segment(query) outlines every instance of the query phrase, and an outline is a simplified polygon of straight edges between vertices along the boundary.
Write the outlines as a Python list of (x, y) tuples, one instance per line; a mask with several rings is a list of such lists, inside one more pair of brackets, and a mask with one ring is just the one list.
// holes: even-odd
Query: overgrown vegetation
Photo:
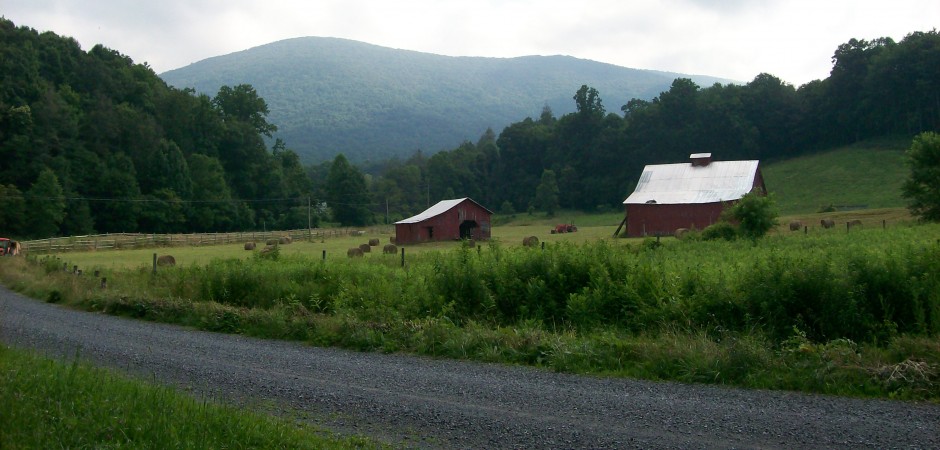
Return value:
[[(936, 225), (769, 236), (757, 242), (665, 240), (658, 246), (604, 242), (582, 244), (552, 243), (543, 249), (490, 246), (416, 255), (403, 270), (395, 258), (327, 262), (282, 254), (278, 260), (216, 260), (204, 266), (178, 267), (151, 275), (148, 269), (109, 274), (109, 289), (102, 291), (88, 281), (62, 274), (58, 261), (45, 265), (48, 275), (38, 283), (25, 274), (38, 269), (15, 260), (1, 265), (4, 282), (34, 296), (79, 305), (88, 309), (215, 330), (365, 350), (396, 351), (546, 366), (560, 370), (847, 394), (939, 399), (938, 370), (940, 366), (940, 228)], [(916, 371), (901, 378), (889, 374), (908, 369)]]
[(379, 444), (359, 437), (336, 438), (322, 431), (281, 419), (249, 413), (238, 409), (188, 397), (171, 388), (150, 385), (76, 362), (64, 364), (0, 345), (0, 424), (0, 449), (56, 448), (138, 448), (143, 449), (194, 448), (279, 448), (318, 449), (377, 448)]

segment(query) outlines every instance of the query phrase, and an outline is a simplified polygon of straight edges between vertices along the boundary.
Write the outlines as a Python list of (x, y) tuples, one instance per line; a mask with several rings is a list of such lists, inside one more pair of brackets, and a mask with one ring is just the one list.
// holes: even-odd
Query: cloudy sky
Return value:
[(568, 55), (627, 67), (706, 75), (748, 81), (761, 72), (768, 72), (795, 86), (828, 76), (835, 48), (853, 38), (866, 40), (887, 36), (897, 41), (912, 31), (929, 31), (940, 26), (940, 0), (507, 0), (159, 0), (0, 0), (0, 14), (14, 23), (75, 38), (86, 50), (99, 43), (131, 57), (136, 62), (149, 64), (158, 74), (205, 59), (288, 38), (307, 36), (340, 37), (388, 47), (453, 56), (511, 57), (529, 55)]

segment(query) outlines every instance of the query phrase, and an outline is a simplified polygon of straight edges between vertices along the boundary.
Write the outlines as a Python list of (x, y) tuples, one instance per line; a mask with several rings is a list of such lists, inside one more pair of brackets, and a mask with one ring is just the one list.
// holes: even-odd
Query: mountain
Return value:
[(616, 113), (631, 98), (650, 99), (667, 90), (676, 77), (691, 78), (703, 88), (726, 79), (633, 69), (567, 56), (528, 56), (512, 58), (452, 57), (383, 47), (339, 38), (306, 37), (284, 40), (227, 55), (210, 58), (160, 75), (167, 83), (178, 88), (191, 88), (214, 97), (222, 85), (251, 84), (270, 106), (269, 121), (279, 127), (278, 135), (308, 163), (330, 159), (340, 152), (357, 162), (409, 155), (419, 149), (427, 153), (453, 148), (467, 140), (475, 141), (489, 127), (498, 133), (508, 124), (539, 115), (546, 104), (557, 117), (576, 109), (572, 98), (582, 84), (599, 90), (606, 110)]

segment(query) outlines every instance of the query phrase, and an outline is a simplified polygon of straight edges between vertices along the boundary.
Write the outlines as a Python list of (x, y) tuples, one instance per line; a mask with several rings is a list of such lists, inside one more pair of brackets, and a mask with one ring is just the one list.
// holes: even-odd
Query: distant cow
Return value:
[(822, 227), (827, 229), (832, 228), (835, 226), (835, 221), (831, 219), (822, 219), (821, 218), (820, 223)]
[(852, 228), (857, 226), (861, 226), (862, 224), (861, 220), (857, 219), (847, 222), (847, 226), (848, 228)]
[(351, 258), (356, 257), (363, 257), (363, 253), (361, 249), (357, 247), (353, 248), (349, 248), (347, 252), (347, 256)]
[(798, 231), (803, 228), (803, 225), (801, 221), (796, 220), (789, 222), (789, 227), (790, 231)]
[(392, 244), (386, 244), (383, 248), (383, 253), (386, 254), (395, 254), (397, 253), (397, 249), (396, 245)]

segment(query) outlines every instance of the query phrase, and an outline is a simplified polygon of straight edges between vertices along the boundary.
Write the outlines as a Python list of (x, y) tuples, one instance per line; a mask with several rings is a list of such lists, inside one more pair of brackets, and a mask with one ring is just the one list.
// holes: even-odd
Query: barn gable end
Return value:
[(489, 239), (491, 235), (491, 211), (469, 198), (462, 198), (450, 200), (443, 200), (417, 215), (395, 223), (396, 231), (396, 244), (407, 244), (423, 242), (466, 239), (483, 240)]

